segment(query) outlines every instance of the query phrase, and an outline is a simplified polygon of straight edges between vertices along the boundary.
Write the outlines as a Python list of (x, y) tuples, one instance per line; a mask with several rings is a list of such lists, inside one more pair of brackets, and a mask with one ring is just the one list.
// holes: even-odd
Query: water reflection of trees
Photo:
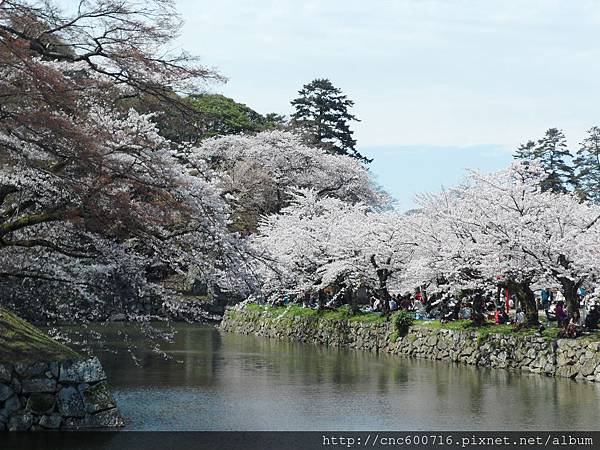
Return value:
[(456, 365), (450, 370), (435, 370), (435, 400), (432, 404), (438, 413), (443, 413), (453, 406), (455, 410), (469, 411), (474, 422), (468, 426), (477, 425), (482, 429), (561, 429), (581, 427), (600, 412), (600, 406), (597, 401), (600, 385), (546, 377), (542, 375), (502, 370), (484, 369), (460, 365)]
[[(490, 370), (436, 361), (414, 360), (392, 355), (386, 355), (247, 336), (220, 333), (216, 328), (191, 325), (177, 325), (178, 331), (174, 343), (163, 347), (175, 360), (166, 360), (144, 347), (142, 335), (136, 342), (142, 351), (141, 367), (137, 367), (126, 353), (101, 355), (112, 382), (116, 386), (148, 387), (153, 386), (199, 388), (225, 397), (233, 395), (241, 396), (256, 405), (267, 402), (279, 415), (291, 410), (301, 417), (324, 420), (340, 414), (366, 425), (390, 429), (532, 429), (588, 428), (600, 411), (597, 401), (600, 385), (500, 370)], [(107, 336), (105, 345), (114, 348), (126, 346), (116, 333)]]
[[(111, 324), (103, 327), (93, 327), (103, 335), (102, 341), (94, 350), (101, 360), (106, 371), (115, 387), (134, 386), (146, 387), (157, 386), (179, 386), (183, 387), (204, 385), (209, 386), (215, 383), (218, 379), (215, 375), (219, 369), (219, 361), (217, 357), (221, 346), (221, 337), (218, 331), (212, 327), (204, 327), (176, 324), (174, 327), (177, 332), (172, 343), (161, 343), (160, 348), (167, 354), (167, 358), (153, 350), (138, 328), (124, 324)], [(122, 338), (125, 331), (127, 338), (127, 342)]]

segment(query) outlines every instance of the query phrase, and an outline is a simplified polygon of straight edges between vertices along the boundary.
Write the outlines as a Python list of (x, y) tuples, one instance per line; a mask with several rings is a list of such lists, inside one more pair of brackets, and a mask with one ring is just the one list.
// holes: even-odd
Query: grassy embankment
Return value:
[(0, 308), (0, 363), (10, 363), (34, 361), (55, 361), (80, 357), (80, 355), (66, 346), (52, 339), (43, 332), (5, 309)]
[(313, 317), (325, 320), (338, 321), (345, 320), (351, 322), (385, 323), (389, 319), (377, 313), (359, 313), (352, 315), (348, 307), (341, 307), (334, 310), (327, 309), (320, 311), (310, 308), (304, 308), (298, 305), (292, 305), (285, 307), (279, 307), (263, 306), (255, 304), (248, 304), (245, 308), (250, 311), (259, 312), (265, 311), (271, 313), (279, 315), (284, 315), (294, 317)]
[[(478, 343), (482, 343), (491, 335), (496, 334), (520, 337), (535, 336), (539, 331), (535, 328), (521, 328), (511, 324), (498, 325), (489, 321), (484, 325), (476, 328), (470, 320), (459, 320), (445, 323), (441, 323), (438, 319), (433, 321), (415, 321), (414, 324), (429, 328), (476, 332)], [(547, 341), (557, 340), (560, 329), (555, 326), (545, 328), (539, 336), (543, 337)]]
[[(298, 305), (292, 305), (285, 307), (277, 307), (263, 306), (255, 304), (250, 304), (246, 306), (246, 310), (258, 312), (265, 311), (275, 314), (291, 317), (317, 317), (324, 320), (345, 320), (349, 322), (359, 322), (382, 323), (392, 320), (393, 315), (389, 317), (382, 316), (380, 313), (359, 313), (354, 315), (350, 314), (348, 307), (342, 307), (335, 310), (329, 310), (319, 311), (309, 308), (304, 308)], [(434, 329), (447, 329), (451, 330), (476, 332), (479, 340), (484, 341), (490, 334), (501, 334), (519, 336), (523, 337), (535, 335), (537, 330), (532, 328), (526, 329), (520, 329), (511, 324), (499, 325), (489, 322), (480, 327), (474, 327), (471, 321), (467, 320), (459, 320), (450, 322), (442, 323), (438, 320), (427, 321), (421, 320), (415, 320), (412, 325), (416, 325)], [(556, 340), (559, 330), (556, 326), (547, 328), (542, 332), (541, 336), (548, 340)], [(593, 335), (583, 336), (582, 338), (600, 339), (600, 335), (594, 334)]]

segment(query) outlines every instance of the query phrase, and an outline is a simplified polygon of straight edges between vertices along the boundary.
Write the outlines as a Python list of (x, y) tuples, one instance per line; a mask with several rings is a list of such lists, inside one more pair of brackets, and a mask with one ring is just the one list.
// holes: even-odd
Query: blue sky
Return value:
[(186, 22), (180, 43), (230, 79), (227, 84), (210, 88), (245, 103), (261, 112), (290, 113), (289, 101), (303, 84), (317, 77), (328, 77), (356, 102), (355, 113), (362, 121), (354, 126), (360, 150), (376, 159), (371, 168), (382, 185), (398, 198), (400, 209), (411, 208), (414, 192), (438, 190), (441, 185), (450, 186), (462, 178), (466, 167), (492, 171), (506, 166), (515, 147), (530, 138), (540, 137), (548, 127), (563, 128), (571, 146), (575, 148), (588, 128), (600, 123), (600, 45), (600, 1), (518, 0), (425, 0), (367, 1), (222, 0), (218, 2), (176, 0)]
[(375, 177), (376, 182), (385, 188), (397, 201), (395, 206), (400, 210), (404, 211), (415, 207), (414, 198), (416, 194), (427, 192), (434, 192), (457, 185), (464, 180), (468, 169), (475, 169), (483, 171), (494, 171), (506, 167), (512, 160), (511, 153), (499, 146), (493, 145), (481, 145), (469, 147), (453, 146), (444, 147), (440, 146), (415, 145), (411, 146), (370, 147), (362, 149), (365, 154), (375, 160), (369, 166)]
[(229, 78), (229, 83), (209, 87), (213, 91), (223, 93), (261, 112), (290, 113), (290, 102), (304, 83), (318, 77), (328, 77), (356, 103), (354, 112), (362, 121), (354, 126), (360, 150), (376, 158), (371, 168), (381, 183), (409, 208), (414, 190), (437, 190), (441, 184), (450, 186), (463, 176), (465, 167), (493, 170), (506, 166), (515, 147), (530, 138), (540, 137), (548, 127), (563, 128), (572, 147), (576, 147), (589, 127), (600, 124), (600, 2), (593, 0), (331, 0), (175, 0), (186, 23), (177, 45), (201, 57), (201, 61)]

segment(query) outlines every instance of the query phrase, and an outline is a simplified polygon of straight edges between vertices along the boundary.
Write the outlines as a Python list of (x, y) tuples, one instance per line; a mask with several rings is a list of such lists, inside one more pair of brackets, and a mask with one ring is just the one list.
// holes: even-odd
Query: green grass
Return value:
[(470, 320), (458, 320), (450, 322), (442, 323), (438, 320), (424, 321), (426, 320), (415, 320), (413, 325), (418, 325), (423, 326), (428, 328), (441, 329), (462, 330), (471, 331), (475, 330)]
[(295, 317), (313, 317), (333, 321), (340, 321), (345, 320), (349, 322), (357, 322), (382, 323), (387, 322), (388, 318), (377, 313), (365, 313), (359, 312), (353, 315), (347, 306), (343, 306), (334, 310), (326, 310), (320, 311), (310, 308), (304, 308), (298, 305), (290, 305), (286, 307), (279, 307), (263, 306), (256, 304), (249, 304), (245, 306), (245, 310), (256, 312), (268, 312), (274, 315), (283, 315)]
[(388, 318), (380, 314), (370, 312), (372, 313), (359, 313), (348, 318), (348, 322), (357, 322), (378, 323), (384, 323), (388, 321)]
[(11, 363), (29, 361), (54, 361), (80, 357), (80, 355), (66, 346), (52, 339), (43, 332), (15, 315), (4, 309), (0, 308), (0, 362), (7, 362)]
[[(352, 316), (347, 305), (341, 307), (335, 310), (329, 310), (319, 311), (294, 304), (284, 307), (263, 306), (256, 304), (247, 304), (245, 310), (256, 312), (268, 312), (275, 316), (298, 317), (313, 317), (333, 321), (340, 321), (374, 323), (385, 323), (391, 319), (378, 313), (358, 313)], [(436, 329), (445, 329), (459, 331), (476, 332), (479, 345), (484, 342), (491, 334), (510, 335), (521, 337), (532, 336), (538, 332), (536, 328), (518, 329), (512, 324), (497, 325), (491, 321), (480, 327), (475, 327), (470, 320), (459, 320), (443, 323), (438, 320), (427, 321), (423, 320), (414, 320), (413, 325)], [(549, 341), (558, 339), (558, 327), (549, 327), (544, 330), (541, 336)], [(584, 336), (578, 339), (600, 340), (600, 333), (592, 335)], [(393, 341), (399, 337), (396, 331), (392, 337)]]
[[(519, 329), (510, 324), (497, 325), (492, 322), (486, 322), (486, 324), (480, 327), (475, 327), (470, 320), (458, 320), (450, 322), (442, 323), (438, 320), (429, 321), (417, 320), (413, 324), (429, 328), (476, 332), (478, 335), (478, 339), (481, 343), (490, 335), (494, 334), (519, 336), (520, 337), (532, 336), (537, 333), (537, 329), (533, 328)], [(547, 340), (554, 340), (558, 339), (559, 327), (550, 327), (544, 329), (541, 336)]]
[(581, 336), (580, 336), (576, 339), (579, 339), (591, 342), (596, 342), (600, 341), (600, 332), (596, 331), (594, 332), (589, 334), (585, 334)]
[(317, 315), (317, 311), (310, 308), (303, 308), (299, 306), (295, 305), (291, 305), (287, 307), (281, 307), (263, 306), (256, 304), (252, 303), (245, 306), (246, 311), (261, 312), (266, 312), (279, 315), (280, 314), (286, 314), (292, 316), (304, 317)]

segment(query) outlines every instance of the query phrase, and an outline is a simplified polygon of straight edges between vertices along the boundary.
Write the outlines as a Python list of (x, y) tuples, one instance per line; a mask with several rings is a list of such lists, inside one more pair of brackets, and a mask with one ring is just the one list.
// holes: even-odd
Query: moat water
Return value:
[[(154, 353), (139, 331), (123, 323), (100, 328), (105, 338), (97, 343), (96, 353), (102, 360), (118, 404), (127, 421), (126, 430), (177, 430), (198, 431), (245, 430), (250, 431), (285, 430), (594, 430), (599, 428), (600, 406), (600, 384), (595, 384), (499, 370), (480, 369), (463, 365), (398, 357), (223, 333), (213, 326), (182, 324), (175, 325), (177, 333), (173, 342), (161, 346), (169, 358)], [(126, 349), (134, 346), (137, 363)], [(120, 351), (109, 353), (106, 348)]]

